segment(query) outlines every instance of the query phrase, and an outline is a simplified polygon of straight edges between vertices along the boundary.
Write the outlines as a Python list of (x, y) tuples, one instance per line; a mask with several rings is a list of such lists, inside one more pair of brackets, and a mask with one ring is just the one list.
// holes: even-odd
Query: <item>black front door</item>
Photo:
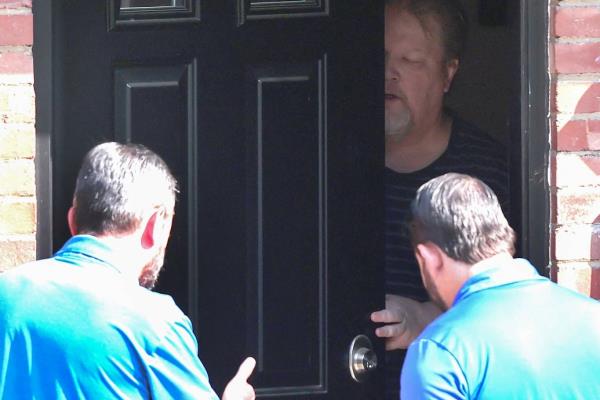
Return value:
[[(382, 6), (370, 0), (93, 0), (55, 0), (40, 8), (52, 12), (52, 112), (51, 153), (52, 245), (55, 250), (67, 239), (66, 215), (78, 166), (85, 152), (99, 142), (116, 140), (144, 143), (165, 158), (180, 182), (180, 192), (170, 244), (158, 291), (169, 293), (194, 322), (202, 358), (219, 393), (245, 355), (254, 355), (259, 362), (252, 382), (259, 397), (315, 399), (355, 399), (382, 398), (380, 376), (374, 372), (359, 384), (350, 375), (348, 350), (353, 339), (360, 334), (373, 335), (367, 314), (383, 305), (382, 171), (383, 165)], [(375, 340), (381, 367), (382, 350)]]

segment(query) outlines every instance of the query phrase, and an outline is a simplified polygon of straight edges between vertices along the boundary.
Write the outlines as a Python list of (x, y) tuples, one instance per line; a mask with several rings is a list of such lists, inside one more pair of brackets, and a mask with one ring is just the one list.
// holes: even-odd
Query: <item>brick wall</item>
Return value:
[(35, 115), (33, 81), (33, 68), (32, 51), (33, 33), (31, 1), (0, 0), (0, 272), (24, 262), (35, 259), (35, 245), (36, 213), (34, 153), (35, 153), (35, 132), (34, 123)]
[(551, 124), (553, 128), (552, 137), (551, 177), (552, 199), (552, 275), (559, 283), (600, 299), (600, 0), (556, 0), (552, 2), (551, 40), (552, 104)]

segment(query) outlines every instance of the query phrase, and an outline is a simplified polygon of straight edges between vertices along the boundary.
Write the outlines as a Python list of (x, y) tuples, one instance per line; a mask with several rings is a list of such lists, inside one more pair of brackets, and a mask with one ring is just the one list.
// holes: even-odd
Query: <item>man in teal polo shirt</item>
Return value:
[[(197, 356), (197, 344), (190, 321), (175, 304), (171, 297), (149, 291), (155, 283), (161, 268), (170, 231), (177, 189), (175, 179), (162, 159), (142, 145), (106, 143), (95, 147), (86, 155), (77, 179), (73, 205), (68, 214), (68, 223), (73, 236), (52, 258), (23, 265), (0, 275), (0, 399), (218, 399), (210, 385), (206, 370)], [(256, 363), (250, 357), (242, 364), (238, 373), (226, 388), (222, 399), (237, 400), (254, 399), (254, 389), (246, 382)]]
[(450, 173), (433, 179), (420, 187), (411, 206), (410, 234), (423, 281), (432, 301), (446, 311), (431, 323), (410, 346), (401, 374), (401, 399), (425, 399), (600, 399), (600, 303), (594, 300), (562, 287), (539, 275), (529, 261), (512, 258), (515, 237), (502, 212), (495, 194), (481, 180), (465, 175)]

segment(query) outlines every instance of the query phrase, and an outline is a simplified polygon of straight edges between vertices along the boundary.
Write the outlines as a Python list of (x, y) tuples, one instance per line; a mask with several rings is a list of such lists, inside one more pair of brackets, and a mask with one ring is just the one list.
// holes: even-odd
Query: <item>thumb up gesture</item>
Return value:
[(252, 357), (248, 357), (243, 361), (234, 377), (229, 382), (225, 388), (223, 395), (222, 400), (255, 400), (255, 394), (254, 389), (247, 381), (254, 369), (257, 361)]

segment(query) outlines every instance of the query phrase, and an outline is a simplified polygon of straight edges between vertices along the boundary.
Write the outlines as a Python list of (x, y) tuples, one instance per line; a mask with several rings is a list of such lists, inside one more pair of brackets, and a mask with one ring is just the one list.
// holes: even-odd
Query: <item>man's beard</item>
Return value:
[(143, 268), (138, 279), (140, 286), (144, 287), (150, 290), (154, 288), (158, 279), (161, 270), (164, 263), (165, 249), (161, 248), (157, 253)]
[(398, 113), (392, 113), (386, 109), (385, 116), (385, 131), (386, 137), (395, 138), (393, 139), (399, 140), (406, 136), (406, 135), (410, 130), (412, 126), (412, 118), (409, 109), (405, 109)]

